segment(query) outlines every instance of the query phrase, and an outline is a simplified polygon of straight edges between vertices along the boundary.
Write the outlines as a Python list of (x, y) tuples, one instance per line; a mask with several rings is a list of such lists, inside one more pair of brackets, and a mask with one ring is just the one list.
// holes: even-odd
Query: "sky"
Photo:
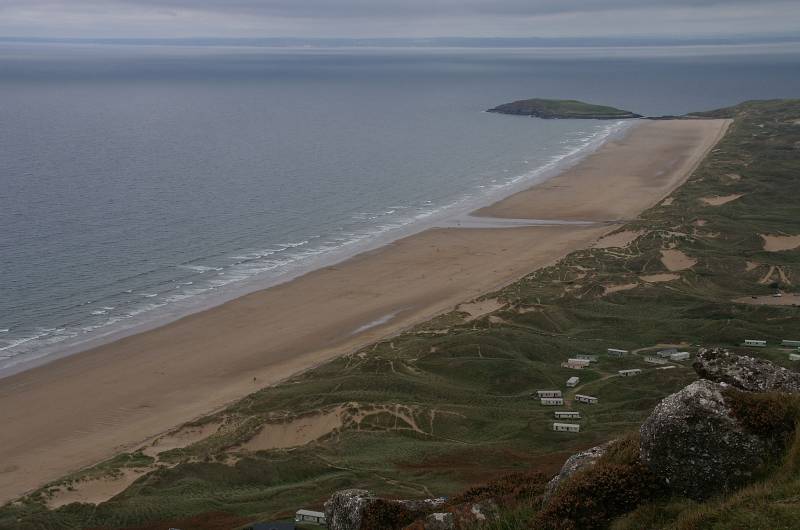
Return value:
[(181, 38), (204, 37), (236, 38), (281, 37), (319, 38), (432, 37), (626, 37), (693, 38), (800, 34), (800, 0), (0, 0), (0, 37), (83, 38)]

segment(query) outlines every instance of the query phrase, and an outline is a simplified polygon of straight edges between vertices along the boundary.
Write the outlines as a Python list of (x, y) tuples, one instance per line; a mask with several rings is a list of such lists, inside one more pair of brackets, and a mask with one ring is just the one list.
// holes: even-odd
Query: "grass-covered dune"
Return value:
[[(616, 242), (577, 252), (486, 297), (499, 308), (476, 319), (454, 310), (392, 338), (347, 355), (254, 394), (177, 432), (162, 448), (149, 446), (58, 481), (0, 510), (0, 528), (160, 528), (165, 526), (218, 529), (221, 520), (240, 522), (289, 517), (298, 507), (318, 508), (334, 490), (352, 487), (367, 488), (384, 497), (412, 498), (449, 495), (513, 472), (538, 470), (546, 475), (555, 473), (569, 454), (636, 430), (659, 400), (697, 378), (688, 363), (675, 363), (676, 369), (659, 370), (644, 361), (645, 349), (672, 343), (688, 350), (716, 345), (761, 356), (793, 368), (780, 339), (800, 339), (800, 262), (800, 249), (766, 250), (764, 236), (786, 238), (800, 235), (800, 100), (750, 102), (697, 116), (734, 118), (727, 134), (681, 189), (619, 230)], [(691, 510), (693, 523), (678, 528), (785, 528), (787, 517), (800, 518), (796, 474), (773, 487), (755, 485), (731, 499), (713, 499), (702, 505), (672, 498), (647, 506), (618, 522), (619, 528), (669, 527), (682, 511)], [(597, 405), (571, 405), (583, 413), (580, 434), (551, 432), (552, 409), (529, 397), (536, 389), (561, 388), (570, 375), (580, 375), (581, 385), (565, 393), (568, 399), (576, 392), (600, 397)], [(576, 353), (602, 354), (609, 346), (638, 352), (619, 360), (602, 355), (598, 363), (581, 372), (560, 367), (561, 362)], [(70, 494), (125, 477), (114, 497), (97, 504), (63, 502)], [(502, 528), (525, 528), (532, 507), (506, 514)], [(741, 347), (744, 338), (769, 340), (769, 347), (752, 351)], [(620, 379), (617, 369), (643, 368), (641, 376)]]
[(545, 119), (615, 119), (638, 118), (642, 116), (631, 112), (608, 106), (591, 104), (576, 100), (545, 99), (534, 98), (503, 104), (488, 110), (490, 112), (506, 114), (532, 116)]

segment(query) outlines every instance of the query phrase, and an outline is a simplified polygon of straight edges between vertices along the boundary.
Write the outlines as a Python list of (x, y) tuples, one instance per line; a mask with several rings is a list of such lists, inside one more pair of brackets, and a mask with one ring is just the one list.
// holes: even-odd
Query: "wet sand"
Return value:
[(643, 121), (621, 139), (611, 142), (572, 168), (529, 191), (522, 192), (479, 212), (484, 215), (517, 219), (598, 220), (598, 224), (431, 229), (272, 288), (256, 292), (158, 328), (52, 362), (0, 380), (0, 478), (0, 502), (8, 501), (63, 475), (135, 447), (154, 436), (291, 375), (406, 328), (554, 262), (575, 249), (584, 248), (620, 225), (607, 222), (632, 218), (680, 185), (725, 131), (727, 121)]

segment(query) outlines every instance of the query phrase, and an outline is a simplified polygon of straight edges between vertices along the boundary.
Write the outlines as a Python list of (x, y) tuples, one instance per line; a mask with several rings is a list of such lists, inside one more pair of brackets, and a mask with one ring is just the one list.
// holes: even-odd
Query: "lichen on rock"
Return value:
[(365, 509), (369, 504), (375, 500), (375, 496), (370, 492), (362, 489), (349, 489), (335, 492), (324, 505), (324, 511), (326, 518), (327, 526), (329, 530), (360, 530)]
[(662, 400), (640, 428), (640, 457), (642, 462), (674, 492), (691, 498), (700, 500), (724, 491), (729, 491), (749, 481), (769, 460), (775, 452), (775, 444), (770, 440), (748, 432), (736, 418), (726, 402), (722, 392), (725, 385), (701, 379), (689, 385), (682, 390)]
[(694, 369), (702, 378), (721, 383), (725, 383), (736, 388), (752, 392), (764, 392), (773, 391), (789, 393), (800, 393), (800, 374), (774, 364), (769, 361), (748, 356), (733, 354), (723, 348), (701, 348), (693, 365)]
[(557, 475), (547, 483), (543, 498), (543, 503), (547, 503), (550, 498), (555, 492), (561, 483), (579, 471), (587, 468), (595, 464), (599, 458), (605, 454), (612, 441), (580, 452), (573, 455), (568, 458)]

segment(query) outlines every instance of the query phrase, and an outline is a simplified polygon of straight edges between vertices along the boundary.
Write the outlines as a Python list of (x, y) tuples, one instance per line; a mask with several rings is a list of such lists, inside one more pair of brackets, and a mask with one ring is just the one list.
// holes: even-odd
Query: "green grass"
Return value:
[[(133, 526), (220, 511), (253, 520), (287, 518), (299, 507), (318, 508), (334, 490), (359, 486), (393, 498), (448, 495), (506, 473), (535, 468), (551, 473), (572, 453), (636, 429), (659, 400), (697, 378), (686, 362), (673, 370), (656, 371), (636, 357), (602, 360), (581, 372), (560, 368), (560, 363), (573, 353), (602, 354), (609, 346), (633, 350), (661, 343), (688, 343), (691, 352), (701, 345), (728, 347), (740, 352), (744, 338), (767, 338), (772, 346), (752, 353), (791, 368), (787, 351), (775, 346), (782, 338), (796, 338), (800, 308), (755, 306), (732, 303), (736, 297), (773, 293), (775, 286), (760, 282), (772, 267), (779, 267), (792, 286), (775, 276), (783, 289), (795, 290), (800, 279), (800, 251), (764, 252), (759, 233), (800, 234), (796, 200), (800, 188), (800, 101), (749, 103), (712, 114), (736, 119), (728, 134), (682, 188), (674, 192), (671, 206), (657, 205), (623, 227), (646, 232), (626, 249), (590, 249), (574, 252), (555, 265), (535, 272), (490, 296), (504, 298), (507, 308), (495, 313), (503, 324), (483, 318), (467, 323), (454, 311), (397, 336), (298, 375), (286, 383), (256, 392), (203, 421), (224, 420), (224, 429), (200, 443), (160, 455), (157, 469), (144, 476), (118, 496), (98, 506), (76, 504), (49, 511), (44, 504), (47, 487), (17, 503), (0, 508), (0, 528), (45, 529)], [(400, 404), (408, 408), (421, 433), (384, 411), (301, 448), (243, 453), (238, 447), (267, 423), (344, 406), (353, 410)], [(573, 405), (584, 413), (579, 434), (551, 432), (553, 407), (542, 407), (529, 394), (540, 388), (562, 388), (569, 375), (581, 376), (579, 391), (600, 397), (598, 405)], [(776, 492), (752, 491), (752, 510), (762, 510), (777, 523), (796, 508), (799, 483), (790, 477), (776, 485)], [(636, 517), (668, 520), (674, 514), (709, 508), (724, 523), (744, 521), (747, 509), (721, 501), (717, 508), (682, 501), (646, 508)], [(661, 248), (674, 246), (698, 261), (673, 282), (651, 284), (639, 282), (639, 275), (667, 272), (659, 259)], [(128, 466), (153, 464), (141, 455), (124, 455), (84, 472), (87, 476), (114, 473)], [(520, 507), (510, 511), (496, 528), (509, 528), (529, 516), (530, 508)], [(741, 199), (716, 207), (704, 206), (698, 198), (743, 193)], [(638, 282), (637, 288), (603, 296), (603, 285)], [(626, 367), (644, 367), (644, 375), (629, 378), (607, 377)], [(748, 271), (748, 261), (760, 264)], [(735, 512), (740, 519), (724, 519)]]

